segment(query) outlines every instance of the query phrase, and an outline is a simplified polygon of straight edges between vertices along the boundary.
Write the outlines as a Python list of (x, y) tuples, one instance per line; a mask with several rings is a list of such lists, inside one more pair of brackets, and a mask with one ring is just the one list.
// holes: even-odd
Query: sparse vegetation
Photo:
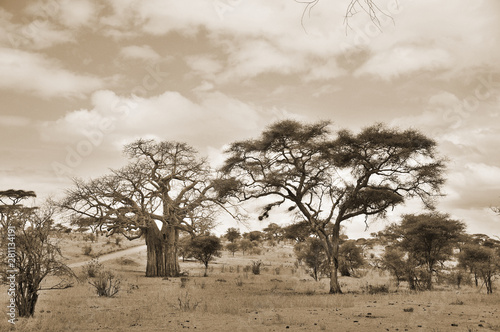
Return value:
[(255, 275), (259, 275), (261, 273), (261, 269), (262, 261), (258, 260), (260, 261), (252, 261), (252, 265), (251, 270), (252, 268), (252, 273)]
[(89, 284), (93, 286), (96, 290), (98, 296), (107, 297), (114, 297), (118, 293), (120, 289), (121, 279), (116, 277), (113, 272), (107, 270), (104, 271), (100, 271), (96, 277), (88, 281)]
[(103, 267), (101, 263), (99, 263), (98, 258), (94, 258), (86, 264), (84, 265), (83, 269), (84, 277), (88, 278), (92, 278), (97, 277), (100, 272), (102, 271)]

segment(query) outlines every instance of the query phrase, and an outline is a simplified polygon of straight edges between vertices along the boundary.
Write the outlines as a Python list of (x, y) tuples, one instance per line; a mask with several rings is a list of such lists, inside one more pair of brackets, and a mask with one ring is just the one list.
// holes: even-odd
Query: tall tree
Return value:
[(89, 181), (76, 180), (73, 189), (69, 190), (66, 197), (62, 203), (63, 207), (81, 215), (93, 218), (108, 231), (108, 235), (120, 233), (130, 240), (144, 237), (147, 247), (147, 258), (146, 277), (174, 277), (180, 275), (177, 248), (179, 237), (179, 232), (183, 231), (192, 234), (205, 233), (213, 224), (216, 211), (215, 206), (221, 202), (216, 194), (225, 191), (221, 188), (221, 182), (216, 180), (205, 159), (198, 158), (196, 150), (184, 143), (166, 141), (162, 142), (140, 139), (124, 147), (124, 152), (130, 160), (129, 165), (117, 170), (113, 170), (111, 174)]
[(439, 189), (443, 182), (444, 161), (435, 155), (436, 142), (417, 131), (393, 129), (380, 124), (366, 128), (356, 135), (346, 130), (339, 131), (335, 138), (331, 135), (328, 122), (304, 124), (291, 120), (285, 120), (273, 124), (264, 131), (260, 138), (232, 143), (227, 151), (228, 157), (222, 169), (226, 174), (236, 180), (233, 193), (238, 200), (242, 201), (259, 198), (274, 199), (265, 208), (261, 217), (266, 217), (272, 208), (287, 202), (292, 204), (289, 209), (294, 210), (306, 221), (321, 240), (326, 252), (330, 268), (330, 293), (342, 293), (337, 278), (341, 222), (360, 216), (384, 216), (387, 210), (404, 202), (406, 198), (418, 197), (428, 206), (432, 205), (432, 198), (439, 193)]
[[(394, 224), (385, 229), (386, 238), (392, 242), (392, 246), (401, 250), (406, 254), (406, 266), (411, 268), (409, 271), (422, 268), (423, 272), (420, 278), (423, 282), (425, 288), (432, 289), (432, 278), (433, 274), (437, 273), (442, 263), (450, 258), (453, 253), (453, 248), (457, 247), (462, 239), (465, 229), (465, 224), (457, 220), (451, 219), (448, 215), (434, 212), (416, 215), (412, 214), (404, 215), (401, 224), (398, 225)], [(409, 277), (410, 288), (416, 287), (414, 278), (418, 278), (417, 274), (412, 272)]]

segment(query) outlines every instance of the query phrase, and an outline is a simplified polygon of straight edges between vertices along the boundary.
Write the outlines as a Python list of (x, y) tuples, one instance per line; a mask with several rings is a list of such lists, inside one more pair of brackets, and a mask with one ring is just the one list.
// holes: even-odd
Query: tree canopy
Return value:
[(358, 135), (346, 130), (340, 130), (333, 136), (326, 121), (309, 124), (303, 124), (293, 120), (283, 120), (270, 125), (259, 138), (232, 143), (226, 152), (228, 156), (222, 170), (234, 181), (231, 193), (240, 201), (261, 198), (273, 199), (262, 211), (261, 217), (266, 218), (274, 207), (291, 202), (289, 209), (310, 225), (312, 231), (318, 235), (325, 247), (332, 269), (330, 291), (334, 293), (342, 292), (336, 278), (338, 266), (338, 252), (341, 222), (360, 216), (385, 216), (386, 211), (402, 203), (409, 198), (419, 197), (426, 206), (431, 208), (443, 182), (444, 160), (435, 153), (436, 142), (414, 129), (402, 130), (378, 124), (365, 128)]
[(145, 237), (148, 250), (147, 276), (175, 276), (179, 274), (179, 268), (177, 260), (177, 244), (180, 231), (196, 234), (206, 233), (213, 225), (219, 201), (219, 194), (222, 190), (213, 189), (221, 185), (206, 160), (197, 156), (197, 152), (191, 147), (184, 143), (166, 141), (160, 142), (140, 139), (125, 146), (124, 153), (130, 160), (129, 164), (120, 169), (112, 170), (110, 174), (89, 181), (75, 180), (74, 187), (68, 191), (67, 196), (62, 203), (63, 207), (80, 215), (92, 218), (111, 235), (117, 233), (122, 234), (130, 240)]
[[(407, 255), (405, 263), (407, 269), (412, 275), (409, 281), (412, 288), (416, 287), (419, 281), (423, 281), (424, 287), (428, 289), (432, 289), (432, 275), (439, 270), (439, 264), (448, 259), (453, 254), (453, 249), (463, 237), (465, 229), (465, 224), (460, 221), (452, 219), (448, 215), (435, 212), (416, 215), (412, 214), (404, 215), (400, 224), (391, 224), (383, 233), (385, 238), (392, 247), (400, 249), (401, 252)], [(420, 275), (416, 272), (421, 268)]]

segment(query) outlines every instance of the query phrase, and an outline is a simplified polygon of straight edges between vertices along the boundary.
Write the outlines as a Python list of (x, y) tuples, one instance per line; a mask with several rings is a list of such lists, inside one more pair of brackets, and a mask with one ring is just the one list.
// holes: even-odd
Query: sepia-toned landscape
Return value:
[(0, 4), (0, 276), (0, 331), (362, 331), (500, 331), (500, 91), (500, 3), (496, 0), (437, 2), (433, 0), (306, 0), (199, 0), (187, 1), (155, 0), (6, 0)]
[[(378, 257), (383, 247), (374, 243), (373, 248), (365, 249), (367, 264), (356, 277), (341, 277), (340, 282), (346, 294), (329, 295), (327, 278), (316, 282), (305, 270), (304, 264), (297, 267), (292, 243), (288, 242), (270, 246), (265, 243), (256, 247), (261, 254), (236, 252), (234, 256), (225, 250), (221, 257), (209, 263), (209, 277), (203, 277), (203, 265), (193, 260), (181, 262), (182, 269), (190, 275), (178, 278), (144, 278), (145, 252), (142, 245), (140, 252), (101, 262), (106, 269), (111, 269), (121, 281), (119, 293), (114, 298), (98, 297), (86, 278), (67, 290), (41, 292), (35, 318), (20, 320), (15, 328), (22, 331), (180, 331), (186, 329), (206, 331), (449, 331), (498, 331), (500, 327), (500, 299), (498, 292), (487, 296), (484, 287), (479, 288), (466, 281), (459, 289), (453, 281), (440, 282), (432, 291), (410, 291), (404, 283), (397, 287), (388, 273), (379, 268), (369, 267), (376, 265), (376, 258), (370, 258), (370, 252)], [(62, 243), (80, 249), (91, 243), (78, 236), (62, 236)], [(68, 262), (84, 261), (86, 256), (74, 250)], [(257, 261), (262, 261), (260, 275), (254, 275), (250, 267)], [(101, 238), (91, 246), (117, 247), (114, 243), (106, 245), (106, 239)], [(9, 330), (9, 323), (2, 321), (1, 330)], [(76, 268), (77, 274), (84, 279), (82, 268)]]

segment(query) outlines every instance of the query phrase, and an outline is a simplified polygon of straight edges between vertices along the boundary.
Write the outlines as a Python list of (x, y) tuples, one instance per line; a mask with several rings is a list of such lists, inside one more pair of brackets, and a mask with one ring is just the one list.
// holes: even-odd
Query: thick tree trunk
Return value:
[(157, 224), (152, 224), (145, 232), (147, 251), (147, 258), (146, 277), (179, 277), (180, 271), (177, 256), (177, 245), (179, 234), (175, 228), (170, 226), (163, 226), (160, 231), (156, 225)]
[(339, 256), (340, 236), (340, 224), (335, 224), (333, 231), (331, 251), (328, 255), (328, 257), (330, 268), (330, 287), (329, 294), (343, 294), (339, 284), (338, 279), (339, 259), (338, 261)]
[(329, 293), (332, 294), (342, 294), (342, 293), (338, 280), (338, 259), (337, 259), (333, 257), (332, 258), (329, 262), (330, 266), (330, 289)]

